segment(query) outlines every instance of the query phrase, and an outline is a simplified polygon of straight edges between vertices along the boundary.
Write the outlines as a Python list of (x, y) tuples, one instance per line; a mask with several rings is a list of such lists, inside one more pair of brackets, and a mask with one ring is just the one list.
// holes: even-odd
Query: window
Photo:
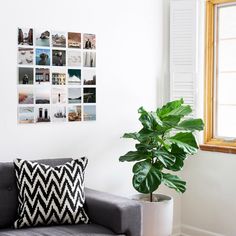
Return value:
[(236, 153), (236, 0), (207, 0), (206, 33), (206, 66), (205, 70), (206, 74), (205, 83), (205, 133), (204, 138), (205, 144), (201, 146), (201, 149), (211, 151), (217, 151), (231, 153)]

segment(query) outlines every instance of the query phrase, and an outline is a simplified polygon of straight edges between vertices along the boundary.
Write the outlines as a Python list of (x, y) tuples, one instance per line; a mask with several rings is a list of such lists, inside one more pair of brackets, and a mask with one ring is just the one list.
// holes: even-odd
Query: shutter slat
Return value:
[(171, 100), (183, 98), (186, 104), (190, 105), (193, 110), (193, 116), (196, 116), (196, 112), (197, 91), (197, 80), (196, 82), (197, 74), (197, 38), (198, 34), (197, 29), (198, 29), (197, 24), (198, 0), (171, 0), (170, 5), (170, 96)]

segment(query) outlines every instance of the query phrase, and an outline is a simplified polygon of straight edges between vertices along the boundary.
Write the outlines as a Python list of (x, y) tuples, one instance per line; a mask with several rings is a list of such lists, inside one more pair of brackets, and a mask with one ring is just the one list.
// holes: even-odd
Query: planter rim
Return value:
[(132, 199), (135, 200), (142, 202), (148, 203), (155, 204), (168, 201), (173, 201), (173, 197), (165, 194), (153, 194), (153, 196), (156, 196), (160, 198), (160, 201), (155, 201), (151, 202), (148, 200), (143, 199), (145, 196), (145, 198), (149, 196), (149, 194), (143, 194), (139, 193), (141, 194), (136, 194), (132, 195)]

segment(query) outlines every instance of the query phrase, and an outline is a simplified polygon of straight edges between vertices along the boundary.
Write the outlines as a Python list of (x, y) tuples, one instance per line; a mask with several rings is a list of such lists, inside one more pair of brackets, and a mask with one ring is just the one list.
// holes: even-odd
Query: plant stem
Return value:
[(150, 202), (153, 202), (153, 193), (151, 191), (150, 196)]

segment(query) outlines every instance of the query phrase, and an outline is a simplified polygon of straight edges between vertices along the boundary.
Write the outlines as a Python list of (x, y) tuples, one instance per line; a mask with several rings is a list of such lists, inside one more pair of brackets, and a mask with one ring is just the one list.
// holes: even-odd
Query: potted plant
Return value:
[(125, 133), (123, 137), (136, 140), (135, 151), (130, 151), (119, 158), (119, 161), (135, 162), (133, 169), (133, 187), (140, 193), (138, 197), (141, 201), (143, 205), (144, 236), (164, 236), (171, 235), (172, 230), (173, 212), (173, 200), (171, 197), (154, 193), (162, 183), (180, 193), (184, 193), (186, 189), (186, 183), (178, 176), (171, 173), (182, 170), (184, 163), (188, 156), (196, 153), (198, 149), (198, 145), (195, 136), (195, 131), (199, 131), (203, 130), (204, 126), (202, 119), (194, 119), (189, 116), (192, 111), (190, 105), (185, 105), (183, 99), (179, 99), (168, 103), (154, 112), (148, 112), (143, 107), (139, 108), (138, 112), (140, 116), (139, 120), (143, 127), (137, 132), (129, 133)]

